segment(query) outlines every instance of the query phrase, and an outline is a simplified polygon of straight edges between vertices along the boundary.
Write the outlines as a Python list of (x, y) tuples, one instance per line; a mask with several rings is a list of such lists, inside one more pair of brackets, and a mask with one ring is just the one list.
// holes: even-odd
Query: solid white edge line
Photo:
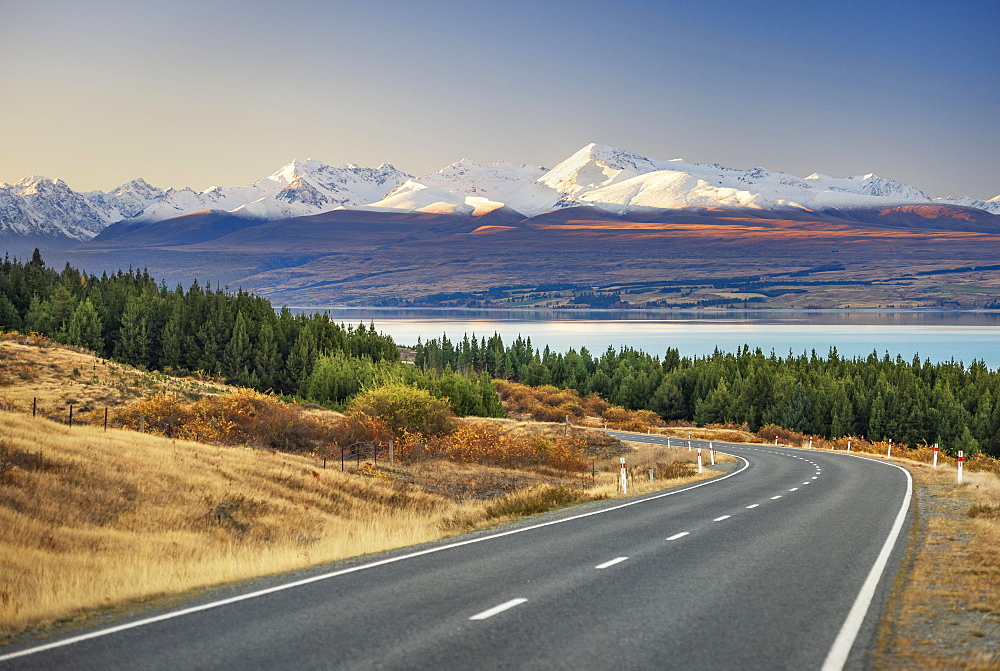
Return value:
[(627, 560), (629, 558), (625, 556), (621, 556), (605, 562), (598, 565), (593, 568), (598, 569), (605, 569), (612, 566)]
[(841, 671), (846, 663), (875, 594), (876, 589), (884, 572), (906, 519), (912, 496), (912, 477), (906, 469), (894, 464), (853, 455), (843, 455), (892, 466), (899, 469), (906, 475), (907, 483), (906, 493), (889, 534), (877, 558), (870, 571), (821, 667), (822, 671)]
[(484, 620), (523, 603), (527, 602), (527, 598), (515, 598), (508, 601), (469, 617), (469, 620)]
[(667, 541), (671, 541), (676, 540), (683, 537), (690, 534), (689, 533), (689, 532), (684, 531), (686, 532), (680, 532), (671, 536), (666, 539)]
[(251, 599), (348, 574), (455, 548), (508, 536), (601, 514), (656, 500), (722, 481), (741, 473), (751, 466), (746, 459), (737, 455), (728, 455), (743, 461), (743, 466), (734, 472), (676, 490), (630, 501), (607, 508), (560, 519), (427, 549), (311, 577), (233, 597), (207, 603), (142, 619), (10, 653), (0, 656), (1, 662), (105, 636), (135, 628)]

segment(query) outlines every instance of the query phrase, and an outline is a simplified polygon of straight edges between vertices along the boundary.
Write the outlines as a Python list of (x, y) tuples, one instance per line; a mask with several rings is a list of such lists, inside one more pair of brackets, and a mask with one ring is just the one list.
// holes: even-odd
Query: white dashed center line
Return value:
[(771, 500), (779, 499), (783, 497), (781, 495), (777, 495), (772, 497), (771, 496)]
[(469, 618), (471, 620), (484, 620), (516, 606), (524, 603), (528, 600), (525, 598), (515, 598), (474, 615)]
[(817, 476), (814, 476), (810, 479), (814, 480), (817, 479)]
[(613, 559), (605, 562), (594, 567), (596, 569), (604, 569), (625, 561), (629, 558), (628, 557), (622, 556)]
[(794, 488), (792, 488), (788, 491), (793, 492), (798, 490), (798, 488), (796, 487)]
[(753, 504), (746, 506), (747, 509), (751, 509), (755, 508), (759, 506), (759, 504)]
[(725, 520), (730, 518), (732, 516), (728, 515), (725, 515), (714, 519), (713, 522), (717, 522)]
[(673, 536), (667, 538), (666, 540), (671, 541), (676, 540), (685, 536), (689, 534), (689, 532), (684, 531), (686, 532), (682, 532), (672, 535)]

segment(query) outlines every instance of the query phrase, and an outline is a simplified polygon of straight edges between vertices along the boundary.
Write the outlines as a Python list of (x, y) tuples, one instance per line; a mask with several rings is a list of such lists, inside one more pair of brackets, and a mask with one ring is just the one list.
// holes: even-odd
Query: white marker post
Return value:
[(963, 475), (963, 470), (964, 452), (959, 450), (957, 461), (957, 483), (962, 485)]
[(714, 448), (713, 444), (710, 440), (709, 446), (710, 460), (712, 465), (715, 465)]
[(847, 451), (850, 452), (851, 452), (852, 447), (852, 443), (851, 439), (849, 439), (847, 445)]
[(809, 440), (809, 446), (808, 444), (809, 449), (813, 449), (813, 440), (811, 437)]
[(690, 438), (687, 442), (688, 444), (688, 450), (691, 451), (692, 447)]
[(889, 439), (888, 444), (887, 455), (887, 459), (891, 459), (892, 439)]
[(667, 448), (671, 448), (670, 439), (669, 435), (667, 438)]
[(620, 476), (622, 493), (625, 494), (627, 493), (627, 480), (626, 465), (625, 458), (621, 456), (620, 461)]
[(698, 473), (703, 473), (702, 460), (702, 449), (700, 446), (697, 450), (697, 461)]
[(778, 439), (776, 436), (774, 440), (774, 445), (777, 446), (778, 446)]
[(647, 435), (650, 435), (651, 433), (651, 429), (648, 428), (647, 431)]
[(934, 445), (933, 458), (932, 467), (935, 468), (937, 467), (939, 448), (938, 444), (936, 442)]

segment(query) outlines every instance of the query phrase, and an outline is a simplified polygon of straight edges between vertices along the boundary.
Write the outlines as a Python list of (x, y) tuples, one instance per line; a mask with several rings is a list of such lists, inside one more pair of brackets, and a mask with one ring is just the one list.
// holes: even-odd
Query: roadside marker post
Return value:
[(808, 444), (809, 449), (813, 449), (813, 438), (810, 438), (809, 441), (809, 446)]
[(703, 473), (702, 458), (702, 449), (700, 446), (697, 450), (697, 461), (698, 473)]
[(957, 461), (957, 483), (962, 485), (963, 477), (963, 472), (964, 452), (959, 450)]
[(650, 468), (649, 467), (648, 472), (649, 480), (650, 482), (654, 482), (654, 469)]
[(939, 448), (938, 444), (936, 442), (934, 445), (933, 458), (932, 467), (935, 468), (937, 467)]
[(627, 478), (625, 457), (620, 457), (620, 476), (622, 493), (627, 495)]
[(709, 447), (710, 461), (712, 465), (715, 465), (714, 447), (712, 442), (710, 440)]
[(776, 436), (774, 440), (774, 445), (777, 446), (778, 446), (778, 439)]
[(887, 459), (891, 459), (892, 439), (889, 439), (888, 444), (887, 455)]
[(671, 448), (670, 439), (669, 435), (667, 438), (667, 448)]
[(851, 439), (848, 439), (847, 447), (847, 451), (851, 453), (852, 443)]

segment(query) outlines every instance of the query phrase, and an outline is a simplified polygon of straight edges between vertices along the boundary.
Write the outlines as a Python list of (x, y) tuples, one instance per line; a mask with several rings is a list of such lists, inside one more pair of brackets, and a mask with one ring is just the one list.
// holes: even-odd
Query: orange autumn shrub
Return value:
[(328, 441), (331, 436), (331, 428), (319, 419), (306, 415), (297, 407), (252, 390), (241, 390), (228, 394), (204, 397), (194, 401), (189, 401), (178, 396), (160, 393), (133, 402), (115, 411), (111, 422), (123, 428), (171, 437), (212, 443), (249, 445), (289, 451), (301, 451), (310, 449), (320, 442)]
[(583, 440), (575, 438), (558, 438), (552, 441), (541, 436), (523, 436), (498, 425), (486, 423), (463, 424), (451, 434), (430, 441), (425, 445), (429, 455), (442, 457), (459, 463), (498, 466), (511, 468), (542, 465), (564, 470), (582, 470), (585, 465)]

